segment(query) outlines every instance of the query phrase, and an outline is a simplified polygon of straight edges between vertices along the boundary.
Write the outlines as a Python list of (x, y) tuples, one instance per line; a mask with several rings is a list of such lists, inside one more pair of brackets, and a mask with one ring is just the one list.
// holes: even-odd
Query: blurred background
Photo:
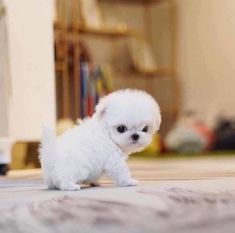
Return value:
[(74, 125), (76, 121), (92, 114), (95, 106), (100, 97), (120, 88), (135, 88), (142, 89), (153, 95), (160, 104), (163, 119), (159, 134), (154, 136), (152, 144), (143, 152), (135, 156), (147, 157), (201, 156), (228, 153), (232, 155), (235, 150), (235, 68), (234, 64), (235, 56), (235, 29), (235, 0), (63, 0), (0, 0), (0, 173), (5, 174), (9, 165), (12, 170), (39, 167), (37, 151), (43, 123), (52, 125), (59, 134)]

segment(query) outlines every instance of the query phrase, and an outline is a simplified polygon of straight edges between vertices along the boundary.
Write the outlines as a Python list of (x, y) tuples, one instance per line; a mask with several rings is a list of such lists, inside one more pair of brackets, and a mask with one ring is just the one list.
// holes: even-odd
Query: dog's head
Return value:
[(155, 100), (150, 95), (143, 91), (129, 89), (125, 89), (114, 92), (102, 98), (96, 107), (96, 110), (94, 115), (98, 120), (103, 121), (108, 132), (111, 138), (125, 153), (129, 154), (135, 152), (140, 151), (144, 148), (151, 142), (152, 136), (160, 127), (161, 119), (160, 111), (159, 106)]

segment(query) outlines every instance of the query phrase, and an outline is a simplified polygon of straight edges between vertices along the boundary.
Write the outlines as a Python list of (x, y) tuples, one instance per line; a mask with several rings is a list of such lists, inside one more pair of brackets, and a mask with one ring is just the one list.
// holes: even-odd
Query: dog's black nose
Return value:
[(137, 141), (139, 139), (139, 135), (135, 133), (135, 135), (134, 133), (131, 137), (133, 141)]

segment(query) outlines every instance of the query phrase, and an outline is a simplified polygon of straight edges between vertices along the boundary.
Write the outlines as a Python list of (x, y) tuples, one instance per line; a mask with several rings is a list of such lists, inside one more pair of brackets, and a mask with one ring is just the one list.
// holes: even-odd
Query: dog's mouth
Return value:
[(132, 141), (132, 144), (136, 145), (137, 143), (138, 145), (138, 141)]
[(143, 141), (139, 139), (140, 140), (131, 140), (131, 144), (136, 145), (142, 145), (143, 143)]

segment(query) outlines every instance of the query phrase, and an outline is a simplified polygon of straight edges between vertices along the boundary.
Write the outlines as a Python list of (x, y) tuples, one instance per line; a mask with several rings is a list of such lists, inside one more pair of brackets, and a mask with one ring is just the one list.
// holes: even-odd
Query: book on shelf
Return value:
[(101, 97), (109, 93), (112, 89), (112, 77), (110, 69), (108, 66), (94, 66), (89, 63), (81, 60), (80, 65), (80, 114), (81, 118), (92, 115), (95, 109), (95, 106), (98, 102), (100, 97)]

